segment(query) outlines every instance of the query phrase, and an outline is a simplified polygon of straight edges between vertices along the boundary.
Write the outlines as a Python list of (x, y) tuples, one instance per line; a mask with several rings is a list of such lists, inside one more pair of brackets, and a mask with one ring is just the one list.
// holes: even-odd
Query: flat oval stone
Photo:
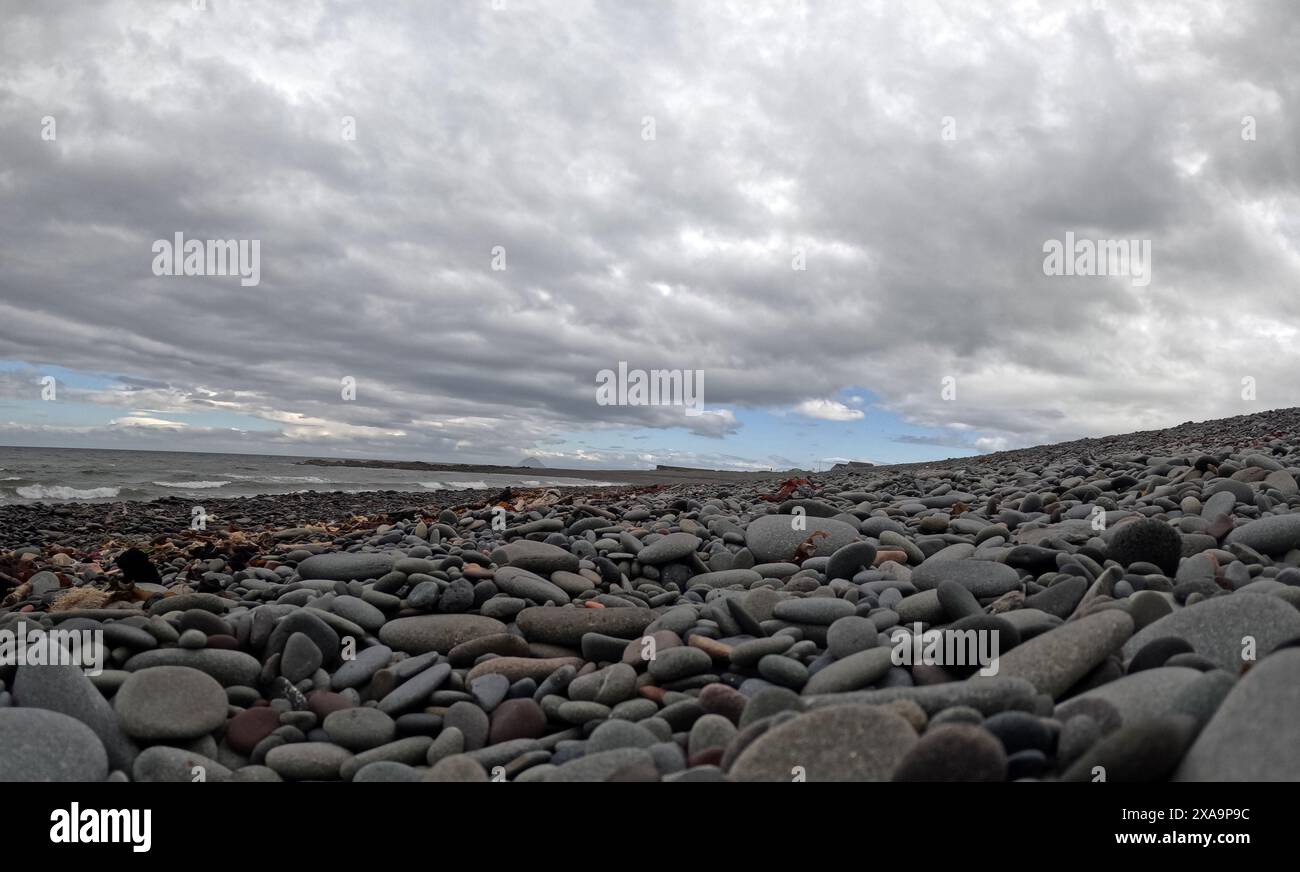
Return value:
[(314, 555), (301, 562), (297, 568), (299, 578), (349, 581), (356, 579), (363, 580), (381, 577), (392, 570), (392, 555), (384, 552), (368, 553), (354, 553), (340, 552)]
[(812, 539), (813, 546), (809, 555), (829, 557), (842, 547), (861, 538), (857, 530), (847, 523), (829, 518), (789, 515), (765, 515), (751, 520), (745, 531), (745, 544), (758, 563), (792, 562), (800, 546), (816, 533), (827, 534)]
[(133, 738), (152, 741), (187, 740), (207, 735), (225, 723), (227, 706), (226, 694), (221, 685), (209, 675), (192, 668), (177, 666), (159, 666), (134, 672), (123, 684), (114, 697), (114, 707), (124, 731)]
[(354, 755), (348, 750), (336, 744), (325, 742), (299, 742), (275, 747), (268, 752), (264, 764), (285, 779), (300, 780), (339, 780), (341, 766)]
[(1227, 596), (1217, 596), (1177, 610), (1151, 623), (1135, 634), (1123, 647), (1123, 657), (1129, 662), (1148, 642), (1165, 637), (1182, 639), (1190, 644), (1196, 653), (1208, 658), (1235, 675), (1243, 665), (1243, 639), (1248, 636), (1254, 639), (1257, 656), (1262, 656), (1282, 642), (1300, 636), (1300, 611), (1277, 596), (1238, 592)]
[(929, 559), (913, 570), (911, 577), (912, 584), (920, 591), (937, 589), (941, 582), (951, 580), (960, 584), (976, 597), (998, 597), (1020, 586), (1020, 577), (1015, 569), (1003, 563), (976, 559), (942, 560)]
[(509, 543), (493, 551), (491, 555), (493, 562), (503, 566), (512, 566), (533, 573), (547, 575), (556, 571), (578, 572), (579, 558), (573, 553), (554, 545), (524, 539)]
[(1300, 722), (1300, 649), (1289, 648), (1263, 658), (1232, 689), (1183, 759), (1174, 777), (1174, 781), (1300, 781), (1300, 744), (1296, 740), (1296, 724)]
[(89, 727), (68, 715), (43, 709), (8, 707), (0, 709), (0, 782), (102, 782), (108, 775), (108, 759), (103, 744)]
[(797, 623), (824, 625), (828, 626), (841, 618), (854, 615), (856, 610), (855, 604), (841, 599), (824, 596), (782, 600), (775, 605), (774, 616), (779, 619)]
[(734, 779), (744, 781), (791, 781), (801, 774), (807, 781), (888, 781), (900, 762), (918, 741), (915, 731), (902, 716), (880, 707), (857, 705), (833, 705), (800, 715), (763, 733), (738, 756), (729, 773)]
[(431, 651), (448, 652), (460, 644), (479, 637), (505, 633), (506, 625), (497, 620), (480, 616), (461, 614), (423, 615), (395, 619), (384, 624), (379, 633), (381, 641), (392, 648), (414, 654), (419, 654)]
[(530, 607), (517, 614), (516, 624), (529, 642), (540, 642), (577, 649), (581, 646), (582, 636), (590, 632), (621, 638), (633, 638), (642, 632), (657, 616), (652, 610), (637, 608), (606, 608), (602, 609), (543, 607)]
[(637, 561), (644, 565), (655, 565), (685, 558), (698, 549), (701, 543), (700, 538), (690, 533), (679, 532), (670, 534), (641, 549), (637, 554)]

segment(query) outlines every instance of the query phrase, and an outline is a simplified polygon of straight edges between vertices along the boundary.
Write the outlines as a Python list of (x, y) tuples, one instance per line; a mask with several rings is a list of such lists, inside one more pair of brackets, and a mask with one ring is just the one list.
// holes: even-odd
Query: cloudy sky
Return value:
[[(494, 0), (242, 3), (233, 0), (69, 3), (0, 2), (0, 444), (209, 450), (512, 463), (531, 455), (551, 466), (642, 467), (656, 463), (754, 468), (937, 458), (1300, 405), (1300, 148), (1300, 6), (1292, 2), (969, 2), (922, 0), (781, 3)], [(619, 365), (702, 372), (705, 414), (687, 417), (681, 407), (597, 404), (596, 374)], [(248, 287), (236, 276), (155, 276), (153, 244), (173, 237), (259, 241), (261, 283)], [(1125, 275), (1045, 275), (1045, 242), (1075, 239), (1150, 241), (1150, 283)]]

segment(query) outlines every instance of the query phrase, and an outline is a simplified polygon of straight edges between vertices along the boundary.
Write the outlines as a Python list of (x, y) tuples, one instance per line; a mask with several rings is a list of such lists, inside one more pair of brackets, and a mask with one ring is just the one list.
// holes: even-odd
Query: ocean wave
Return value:
[(221, 480), (200, 480), (198, 481), (153, 481), (152, 484), (160, 487), (190, 489), (205, 489), (222, 487), (232, 482)]
[(256, 483), (277, 484), (291, 484), (295, 483), (322, 484), (329, 483), (328, 479), (315, 476), (265, 475), (245, 475), (234, 473), (225, 473), (226, 478), (242, 481), (251, 481)]
[(422, 487), (433, 490), (454, 489), (486, 489), (490, 487), (484, 480), (477, 480), (475, 481), (437, 481), (417, 482)]
[(17, 488), (15, 492), (22, 498), (37, 500), (45, 499), (70, 501), (79, 500), (104, 499), (117, 497), (120, 491), (118, 487), (107, 487), (80, 489), (64, 486), (38, 484)]

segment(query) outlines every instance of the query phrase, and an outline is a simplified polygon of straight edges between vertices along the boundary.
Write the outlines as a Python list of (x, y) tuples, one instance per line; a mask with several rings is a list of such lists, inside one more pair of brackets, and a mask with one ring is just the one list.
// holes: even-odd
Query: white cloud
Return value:
[(805, 416), (822, 420), (842, 422), (860, 420), (864, 418), (864, 411), (850, 408), (844, 404), (836, 401), (825, 399), (809, 399), (796, 406), (796, 411)]

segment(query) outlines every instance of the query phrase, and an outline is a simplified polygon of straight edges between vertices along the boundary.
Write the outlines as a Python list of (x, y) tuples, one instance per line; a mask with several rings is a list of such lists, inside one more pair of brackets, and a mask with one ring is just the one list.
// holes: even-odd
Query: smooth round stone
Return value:
[(490, 673), (475, 678), (470, 684), (470, 691), (479, 707), (486, 712), (490, 712), (498, 706), (509, 692), (511, 681), (503, 675)]
[(821, 532), (828, 535), (813, 538), (814, 547), (811, 556), (831, 556), (842, 547), (861, 538), (857, 530), (845, 522), (828, 518), (787, 515), (764, 515), (751, 521), (745, 531), (745, 544), (758, 563), (792, 562), (799, 547), (815, 533)]
[(1059, 579), (1044, 590), (1027, 598), (1024, 604), (1025, 608), (1040, 610), (1062, 619), (1068, 618), (1081, 601), (1087, 590), (1089, 583), (1087, 579), (1077, 576)]
[(735, 737), (737, 732), (735, 725), (724, 716), (713, 714), (705, 714), (694, 722), (689, 733), (688, 744), (688, 752), (691, 757), (711, 749), (722, 749), (728, 746)]
[(808, 680), (808, 670), (801, 662), (779, 654), (770, 654), (759, 660), (758, 669), (761, 676), (776, 685), (798, 690), (805, 686)]
[(576, 573), (564, 571), (556, 571), (551, 574), (550, 578), (551, 582), (559, 587), (571, 597), (577, 597), (589, 590), (593, 590), (597, 586), (595, 582), (585, 576)]
[(0, 707), (0, 782), (101, 782), (108, 776), (108, 758), (103, 744), (91, 729), (80, 721), (59, 712), (30, 708)]
[(756, 667), (759, 661), (765, 656), (772, 654), (780, 654), (793, 646), (796, 640), (792, 637), (787, 635), (781, 635), (756, 639), (739, 644), (730, 651), (729, 658), (732, 665), (741, 668), (751, 668)]
[(891, 648), (875, 647), (849, 655), (822, 668), (812, 675), (803, 687), (804, 695), (844, 693), (864, 688), (883, 680), (893, 664)]
[(250, 756), (257, 745), (280, 726), (279, 712), (267, 706), (258, 706), (239, 712), (228, 722), (225, 737), (230, 748), (241, 755)]
[(1162, 666), (1172, 657), (1184, 653), (1193, 653), (1192, 645), (1184, 639), (1176, 637), (1166, 637), (1154, 639), (1141, 647), (1129, 662), (1126, 670), (1129, 674)]
[(774, 616), (779, 619), (795, 623), (825, 625), (829, 625), (842, 618), (855, 614), (856, 608), (855, 604), (846, 600), (828, 597), (811, 597), (807, 598), (782, 600), (774, 607)]
[(583, 635), (593, 633), (627, 639), (640, 635), (657, 616), (652, 610), (639, 608), (581, 608), (531, 607), (520, 612), (516, 618), (516, 625), (529, 642), (539, 642), (571, 648), (580, 649)]
[(855, 615), (851, 615), (837, 619), (831, 624), (827, 632), (827, 649), (834, 658), (841, 659), (877, 646), (878, 642), (878, 631), (874, 622), (867, 618)]
[(697, 550), (701, 544), (701, 539), (693, 534), (684, 532), (680, 532), (667, 535), (641, 549), (637, 554), (637, 561), (644, 565), (656, 565), (685, 558)]
[(516, 566), (505, 566), (496, 571), (493, 582), (499, 590), (511, 596), (539, 603), (552, 602), (560, 605), (570, 603), (570, 596), (563, 589), (537, 574)]
[(528, 642), (514, 634), (497, 634), (473, 639), (457, 646), (448, 652), (448, 659), (453, 668), (464, 668), (472, 666), (479, 657), (488, 653), (511, 657), (527, 657), (529, 653)]
[(1183, 759), (1174, 777), (1175, 781), (1300, 781), (1300, 743), (1296, 743), (1296, 724), (1300, 722), (1300, 648), (1288, 648), (1266, 657), (1253, 666), (1228, 694)]
[(697, 648), (684, 646), (658, 651), (654, 659), (650, 661), (648, 671), (655, 680), (662, 683), (670, 683), (691, 676), (708, 672), (712, 667), (712, 660), (708, 654)]
[(1005, 780), (1007, 773), (1007, 755), (1000, 741), (981, 727), (962, 723), (949, 723), (930, 728), (902, 759), (893, 774), (892, 780), (898, 782), (999, 782)]
[(800, 713), (804, 711), (804, 702), (799, 695), (788, 689), (767, 684), (762, 681), (762, 687), (754, 693), (745, 706), (738, 725), (743, 729), (755, 722), (784, 711), (790, 711)]
[(396, 725), (392, 717), (376, 708), (370, 707), (356, 707), (331, 713), (325, 719), (322, 726), (332, 742), (351, 751), (364, 751), (393, 741), (396, 737)]
[[(111, 768), (129, 772), (138, 749), (122, 730), (113, 707), (81, 668), (70, 665), (24, 665), (17, 668), (12, 688), (13, 695), (20, 706), (54, 711), (70, 716), (90, 727), (104, 744)], [(126, 678), (130, 673), (120, 673)]]
[(377, 760), (366, 764), (357, 771), (352, 780), (354, 782), (381, 782), (385, 783), (402, 782), (418, 782), (423, 780), (423, 776), (420, 771), (409, 765), (395, 761)]
[(436, 581), (428, 580), (419, 582), (407, 595), (406, 602), (410, 607), (421, 610), (431, 610), (436, 607), (438, 600), (443, 590)]
[(464, 737), (464, 746), (467, 751), (473, 751), (483, 747), (487, 742), (490, 729), (489, 717), (483, 710), (473, 703), (461, 701), (454, 704), (449, 708), (444, 716), (444, 728), (453, 727), (458, 728)]
[(1166, 780), (1184, 757), (1195, 735), (1194, 720), (1187, 715), (1165, 715), (1157, 718), (1125, 724), (1086, 749), (1062, 775), (1062, 781), (1092, 782), (1103, 772), (1107, 782), (1150, 782)]
[(451, 674), (450, 664), (440, 663), (424, 669), (405, 681), (383, 697), (379, 704), (379, 709), (392, 717), (427, 705), (434, 692), (438, 690)]
[(161, 666), (181, 666), (196, 669), (212, 677), (225, 687), (238, 686), (257, 686), (263, 666), (256, 658), (242, 651), (207, 648), (200, 650), (190, 650), (179, 648), (165, 648), (144, 651), (131, 657), (124, 665), (125, 670), (133, 672)]
[(426, 761), (429, 766), (436, 765), (438, 761), (450, 756), (463, 754), (464, 750), (464, 737), (458, 728), (452, 727), (440, 731), (426, 752)]
[(418, 735), (403, 738), (357, 754), (343, 763), (339, 772), (340, 778), (345, 781), (351, 781), (362, 768), (377, 761), (388, 761), (411, 765), (424, 763), (429, 749), (433, 743), (433, 737)]
[(999, 740), (1008, 755), (1027, 749), (1035, 749), (1046, 752), (1051, 752), (1055, 737), (1041, 719), (1027, 712), (1009, 711), (992, 715), (983, 722), (983, 728)]
[(826, 576), (829, 580), (844, 579), (852, 579), (860, 570), (872, 569), (877, 551), (876, 547), (869, 542), (854, 542), (837, 549), (831, 556), (826, 567)]
[(335, 711), (345, 710), (354, 706), (354, 700), (348, 696), (330, 691), (314, 690), (307, 695), (307, 707), (309, 711), (317, 716), (318, 722), (323, 722), (324, 718)]
[[(948, 619), (954, 621), (968, 617), (981, 616), (985, 614), (976, 597), (963, 585), (955, 580), (947, 579), (939, 583), (936, 589), (940, 603)], [(883, 594), (881, 600), (883, 606), (893, 604), (896, 600), (886, 604)]]
[(1182, 539), (1176, 530), (1165, 522), (1151, 518), (1141, 518), (1122, 523), (1109, 530), (1108, 556), (1126, 567), (1135, 562), (1146, 562), (1158, 567), (1166, 575), (1172, 577), (1178, 569), (1179, 560), (1182, 555)]
[(909, 624), (917, 622), (927, 624), (942, 623), (945, 618), (944, 609), (940, 601), (937, 590), (931, 589), (905, 597), (895, 605), (894, 610), (900, 623)]
[(1088, 709), (1081, 707), (1089, 705), (1095, 700), (1101, 700), (1109, 704), (1118, 714), (1123, 724), (1154, 718), (1169, 713), (1183, 690), (1199, 680), (1203, 673), (1186, 667), (1162, 666), (1133, 673), (1089, 690), (1061, 703), (1056, 709), (1056, 720), (1065, 720), (1077, 713), (1088, 713)]
[(601, 782), (613, 779), (620, 772), (629, 770), (643, 771), (654, 766), (654, 758), (646, 748), (619, 748), (611, 750), (587, 754), (577, 759), (569, 760), (546, 774), (544, 781), (549, 782)]
[(493, 562), (503, 565), (510, 565), (530, 572), (546, 575), (556, 571), (578, 572), (579, 566), (579, 558), (571, 552), (552, 544), (525, 539), (518, 539), (496, 549), (491, 556)]
[(1210, 659), (1229, 672), (1239, 672), (1243, 664), (1243, 639), (1248, 636), (1254, 639), (1257, 656), (1262, 656), (1284, 641), (1300, 636), (1300, 611), (1280, 598), (1269, 595), (1235, 593), (1205, 600), (1178, 610), (1150, 624), (1134, 635), (1123, 647), (1123, 656), (1130, 661), (1147, 644), (1153, 640), (1168, 637), (1182, 639), (1189, 643), (1195, 652)]
[(208, 642), (208, 637), (202, 630), (194, 629), (188, 629), (181, 633), (177, 643), (182, 648), (193, 650), (197, 650), (205, 648)]
[(1005, 564), (986, 560), (970, 559), (931, 559), (927, 560), (911, 572), (911, 581), (918, 591), (934, 590), (944, 581), (955, 581), (976, 597), (995, 597), (1000, 596), (1020, 586), (1020, 577), (1015, 569)]
[(486, 783), (490, 781), (488, 773), (480, 763), (464, 754), (457, 754), (440, 759), (423, 777), (424, 782), (453, 783)]
[(580, 725), (595, 720), (602, 720), (608, 718), (610, 714), (610, 707), (593, 702), (567, 701), (558, 706), (557, 712), (560, 719), (571, 724)]
[(545, 735), (547, 721), (540, 705), (531, 698), (506, 699), (491, 712), (488, 739), (489, 745), (520, 739), (537, 739)]
[(230, 780), (233, 775), (232, 770), (216, 760), (190, 750), (162, 745), (158, 745), (145, 749), (136, 759), (132, 768), (133, 781), (145, 783), (194, 783), (200, 776), (204, 782), (222, 782)]
[(458, 645), (480, 637), (506, 633), (506, 625), (492, 618), (463, 614), (436, 614), (415, 616), (395, 619), (384, 624), (379, 633), (381, 641), (392, 648), (414, 654), (426, 653), (430, 651), (449, 652)]
[(280, 664), (281, 675), (295, 684), (313, 675), (323, 662), (323, 657), (318, 647), (305, 633), (298, 632), (290, 636), (282, 653)]
[(277, 746), (266, 754), (265, 764), (283, 778), (290, 780), (337, 780), (343, 764), (354, 755), (346, 749), (330, 742), (300, 742)]
[(1225, 545), (1232, 544), (1243, 545), (1261, 553), (1270, 555), (1283, 554), (1292, 549), (1300, 548), (1300, 512), (1261, 518), (1234, 528), (1224, 540)]
[(225, 724), (227, 708), (226, 693), (218, 682), (206, 674), (195, 669), (177, 666), (160, 666), (135, 672), (127, 679), (114, 697), (114, 707), (124, 731), (133, 738), (152, 741), (195, 739), (210, 733)]
[[(999, 657), (998, 676), (1027, 679), (1041, 693), (1057, 698), (1123, 645), (1133, 632), (1133, 620), (1122, 611), (1110, 609), (1062, 625), (1026, 641)], [(977, 682), (992, 680), (976, 674), (970, 681)]]
[(377, 672), (388, 665), (394, 652), (386, 645), (376, 645), (358, 651), (354, 659), (344, 661), (331, 677), (330, 684), (331, 688), (336, 691), (363, 685)]
[(917, 735), (909, 723), (899, 715), (876, 706), (836, 705), (819, 709), (796, 717), (768, 730), (751, 743), (736, 759), (730, 770), (731, 778), (743, 781), (791, 781), (801, 776), (808, 781), (884, 781), (889, 779), (901, 761), (917, 742)]
[(615, 705), (634, 696), (637, 688), (637, 672), (633, 667), (623, 663), (619, 663), (593, 673), (575, 678), (570, 684), (568, 690), (569, 698), (576, 701), (592, 701), (611, 706)]
[(530, 658), (526, 657), (497, 657), (487, 659), (473, 667), (466, 675), (466, 680), (472, 681), (481, 675), (492, 673), (505, 675), (512, 683), (529, 680), (542, 683), (558, 670), (568, 667), (576, 668), (583, 665), (582, 658), (573, 657)]
[(299, 579), (349, 580), (358, 579), (363, 580), (381, 577), (392, 570), (392, 558), (390, 554), (381, 552), (371, 553), (350, 553), (340, 552), (314, 555), (301, 562), (297, 568)]
[(348, 595), (337, 597), (331, 604), (331, 608), (334, 613), (360, 626), (368, 632), (376, 633), (385, 622), (386, 618), (380, 609), (360, 598)]
[(754, 570), (747, 568), (731, 568), (733, 569), (703, 573), (692, 576), (689, 580), (689, 588), (706, 588), (715, 589), (731, 587), (737, 585), (748, 588), (753, 584), (763, 580), (762, 576)]
[(608, 720), (599, 724), (593, 731), (587, 741), (587, 753), (597, 753), (622, 748), (649, 748), (659, 742), (659, 738), (645, 727), (628, 721), (616, 720)]

